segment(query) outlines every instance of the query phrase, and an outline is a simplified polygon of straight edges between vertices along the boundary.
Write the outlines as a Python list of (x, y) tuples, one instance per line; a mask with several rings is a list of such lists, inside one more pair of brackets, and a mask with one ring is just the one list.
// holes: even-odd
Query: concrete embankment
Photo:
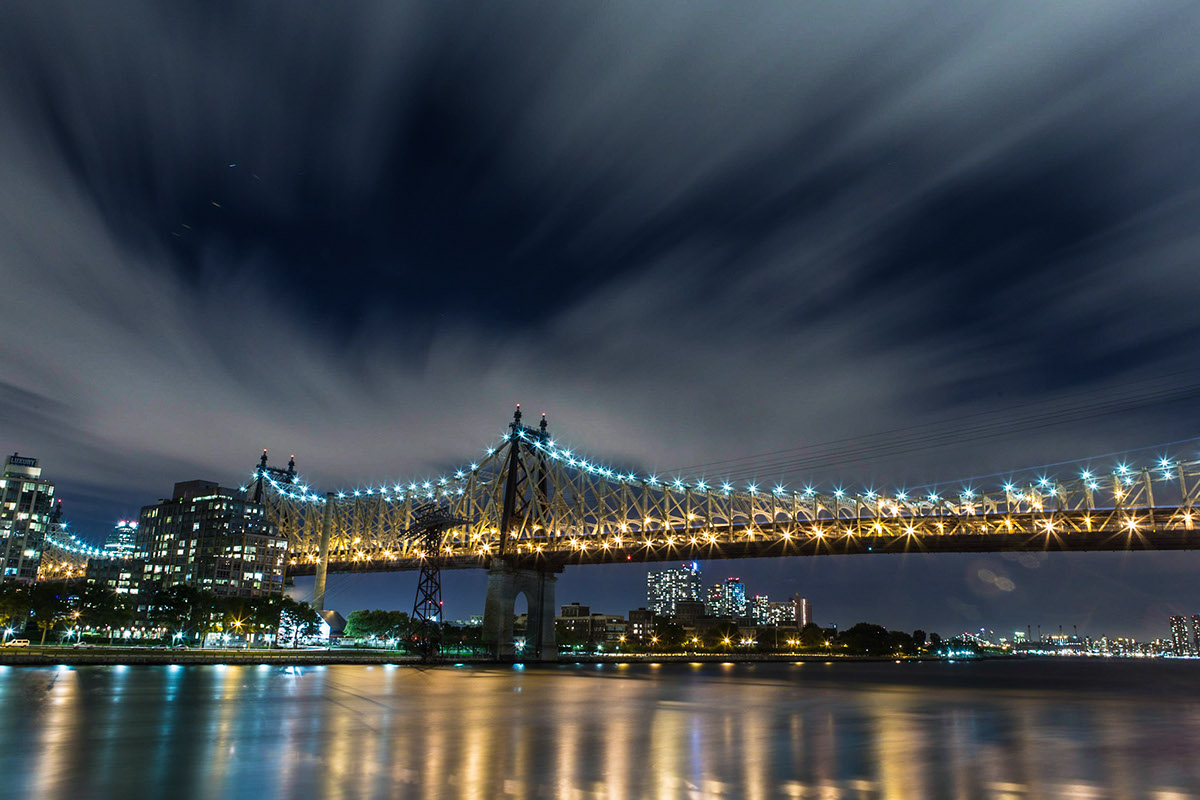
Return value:
[[(0, 649), (0, 665), (17, 666), (155, 665), (256, 664), (296, 665), (305, 666), (345, 664), (420, 664), (418, 659), (395, 651), (359, 649), (301, 650), (280, 649), (225, 650), (221, 649), (167, 650), (128, 648), (77, 649), (57, 647), (32, 647)], [(592, 655), (561, 654), (557, 663), (619, 664), (624, 663), (728, 663), (862, 661), (893, 661), (894, 657), (848, 656), (816, 654), (614, 654)], [(440, 661), (445, 664), (496, 664), (492, 659), (476, 656), (447, 656)], [(929, 660), (910, 658), (905, 661)]]
[(329, 650), (258, 650), (226, 650), (222, 649), (166, 650), (123, 648), (76, 649), (53, 647), (0, 649), (0, 665), (18, 666), (23, 665), (146, 665), (259, 664), (295, 665), (417, 663), (418, 659), (393, 651), (339, 649)]

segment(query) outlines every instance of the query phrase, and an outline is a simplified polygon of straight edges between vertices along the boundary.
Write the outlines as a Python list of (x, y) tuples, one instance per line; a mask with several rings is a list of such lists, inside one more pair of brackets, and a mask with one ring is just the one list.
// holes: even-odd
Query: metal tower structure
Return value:
[(509, 430), (508, 439), (510, 443), (502, 474), (504, 490), (498, 529), (499, 540), (497, 556), (508, 556), (510, 534), (518, 531), (523, 521), (530, 518), (537, 519), (544, 515), (550, 494), (548, 485), (549, 471), (545, 457), (545, 446), (550, 441), (546, 417), (543, 413), (537, 430), (522, 424), (522, 413), (518, 402)]
[(256, 477), (254, 485), (253, 499), (254, 503), (263, 503), (265, 497), (264, 488), (264, 480), (269, 481), (275, 486), (285, 486), (290, 487), (296, 483), (295, 458), (294, 454), (290, 456), (287, 470), (268, 466), (268, 450), (264, 448), (257, 468), (254, 473)]
[(414, 521), (406, 534), (420, 549), (421, 567), (413, 610), (410, 636), (422, 660), (428, 662), (436, 659), (440, 647), (442, 618), (442, 595), (440, 579), (441, 546), (447, 530), (466, 524), (468, 520), (453, 513), (450, 509), (435, 502), (429, 502), (415, 508), (413, 513)]

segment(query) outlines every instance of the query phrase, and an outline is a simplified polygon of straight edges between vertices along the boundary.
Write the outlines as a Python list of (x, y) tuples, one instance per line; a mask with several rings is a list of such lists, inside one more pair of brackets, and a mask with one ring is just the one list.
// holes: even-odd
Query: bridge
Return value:
[[(1194, 508), (1200, 494), (1200, 461), (1165, 458), (1140, 466), (1119, 461), (1106, 471), (1083, 469), (1065, 478), (1046, 474), (989, 488), (958, 486), (952, 491), (861, 491), (798, 489), (622, 471), (590, 459), (553, 439), (544, 414), (536, 426), (525, 425), (519, 405), (509, 426), (482, 459), (436, 478), (322, 493), (306, 485), (290, 463), (287, 471), (268, 466), (265, 453), (246, 488), (289, 539), (288, 571), (292, 575), (316, 575), (314, 605), (322, 607), (328, 572), (421, 570), (426, 605), (415, 613), (436, 622), (440, 604), (439, 569), (487, 569), (489, 576), (484, 635), (500, 658), (513, 656), (512, 612), (518, 593), (529, 600), (532, 652), (546, 658), (554, 657), (554, 587), (557, 575), (568, 565), (856, 554), (1028, 551), (1173, 550), (1199, 547)], [(449, 521), (431, 538), (425, 518), (437, 506)]]
[[(536, 427), (524, 425), (519, 405), (507, 431), (482, 459), (437, 478), (320, 494), (291, 474), (262, 467), (254, 472), (255, 492), (290, 541), (289, 570), (292, 575), (316, 574), (315, 602), (322, 601), (327, 572), (474, 569), (489, 570), (484, 636), (502, 656), (511, 655), (512, 608), (517, 594), (524, 591), (529, 602), (531, 630), (540, 629), (540, 652), (553, 654), (554, 577), (569, 565), (878, 553), (939, 552), (1150, 550), (1192, 549), (1199, 545), (1193, 509), (1200, 494), (1200, 462), (1165, 459), (1140, 467), (1120, 462), (1105, 473), (1084, 470), (1066, 479), (1043, 475), (1022, 485), (1007, 483), (990, 490), (960, 487), (953, 492), (822, 491), (659, 476), (612, 469), (561, 444), (551, 437), (544, 414)], [(446, 528), (436, 551), (427, 538), (410, 536), (421, 507), (436, 502), (463, 523)]]

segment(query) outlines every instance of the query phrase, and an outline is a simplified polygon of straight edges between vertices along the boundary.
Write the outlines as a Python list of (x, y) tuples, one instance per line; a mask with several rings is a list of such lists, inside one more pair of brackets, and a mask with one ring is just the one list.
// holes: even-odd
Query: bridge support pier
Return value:
[(497, 661), (515, 661), (517, 656), (514, 640), (514, 613), (517, 596), (524, 592), (528, 605), (528, 623), (523, 660), (542, 661), (557, 661), (555, 590), (557, 575), (552, 571), (517, 567), (505, 559), (495, 558), (489, 570), (483, 625), (483, 640)]

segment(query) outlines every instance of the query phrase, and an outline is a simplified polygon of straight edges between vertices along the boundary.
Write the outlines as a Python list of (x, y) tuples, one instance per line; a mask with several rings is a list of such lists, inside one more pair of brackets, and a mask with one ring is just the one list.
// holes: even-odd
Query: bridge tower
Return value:
[(528, 529), (549, 517), (549, 472), (544, 453), (534, 446), (550, 441), (544, 413), (537, 429), (522, 425), (522, 413), (518, 404), (511, 423), (504, 458), (502, 509), (498, 527), (498, 555), (492, 559), (489, 571), (484, 613), (483, 640), (498, 661), (514, 660), (516, 656), (514, 641), (514, 610), (517, 597), (524, 593), (528, 606), (528, 627), (523, 655), (527, 660), (552, 661), (558, 659), (555, 632), (555, 585), (558, 578), (554, 569), (532, 568), (520, 565), (509, 542), (517, 531)]

